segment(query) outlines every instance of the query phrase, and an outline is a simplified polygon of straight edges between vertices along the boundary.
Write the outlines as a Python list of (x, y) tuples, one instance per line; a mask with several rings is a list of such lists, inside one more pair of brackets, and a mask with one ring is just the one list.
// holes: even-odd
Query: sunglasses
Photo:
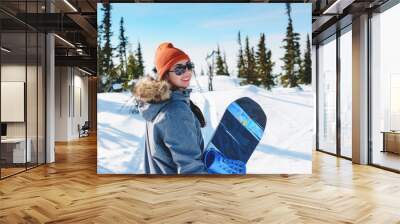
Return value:
[(189, 61), (185, 64), (177, 64), (173, 70), (168, 72), (173, 72), (178, 76), (179, 76), (185, 73), (186, 69), (189, 69), (187, 70), (192, 71), (194, 68), (194, 64), (191, 62)]

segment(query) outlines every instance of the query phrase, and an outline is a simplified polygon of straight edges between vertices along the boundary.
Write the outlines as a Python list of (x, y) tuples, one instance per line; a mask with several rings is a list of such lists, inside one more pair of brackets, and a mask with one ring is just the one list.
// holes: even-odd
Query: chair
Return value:
[(89, 121), (85, 121), (85, 122), (80, 128), (80, 125), (78, 125), (79, 138), (83, 137), (87, 137), (89, 134), (90, 125)]

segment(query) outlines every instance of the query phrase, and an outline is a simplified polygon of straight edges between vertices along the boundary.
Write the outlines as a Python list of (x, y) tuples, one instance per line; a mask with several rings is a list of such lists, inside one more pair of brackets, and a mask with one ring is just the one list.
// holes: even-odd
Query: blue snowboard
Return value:
[(246, 174), (246, 164), (260, 141), (263, 135), (266, 125), (267, 118), (264, 112), (258, 103), (247, 97), (243, 97), (236, 100), (230, 104), (224, 113), (222, 118), (214, 134), (205, 149), (203, 159), (209, 173), (218, 174)]

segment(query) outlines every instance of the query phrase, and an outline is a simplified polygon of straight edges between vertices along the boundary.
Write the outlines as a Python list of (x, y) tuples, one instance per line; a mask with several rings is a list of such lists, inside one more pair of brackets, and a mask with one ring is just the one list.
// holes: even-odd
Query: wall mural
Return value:
[(311, 83), (311, 4), (270, 4), (266, 3), (224, 4), (137, 4), (133, 3), (103, 4), (98, 3), (98, 72), (99, 76), (98, 109), (98, 174), (296, 174), (310, 174), (312, 169), (312, 141), (314, 122), (314, 96)]

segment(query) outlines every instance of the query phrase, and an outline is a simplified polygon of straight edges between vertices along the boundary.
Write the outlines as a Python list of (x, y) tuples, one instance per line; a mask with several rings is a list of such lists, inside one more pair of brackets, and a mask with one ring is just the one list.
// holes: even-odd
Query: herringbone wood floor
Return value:
[(96, 140), (94, 136), (67, 144), (56, 144), (56, 163), (40, 167), (7, 179), (0, 181), (0, 223), (178, 223), (329, 223), (400, 223), (400, 175), (368, 166), (351, 165), (351, 162), (318, 152), (313, 153), (313, 175), (273, 175), (233, 177), (154, 177), (119, 175), (110, 175), (104, 176), (96, 174)]

